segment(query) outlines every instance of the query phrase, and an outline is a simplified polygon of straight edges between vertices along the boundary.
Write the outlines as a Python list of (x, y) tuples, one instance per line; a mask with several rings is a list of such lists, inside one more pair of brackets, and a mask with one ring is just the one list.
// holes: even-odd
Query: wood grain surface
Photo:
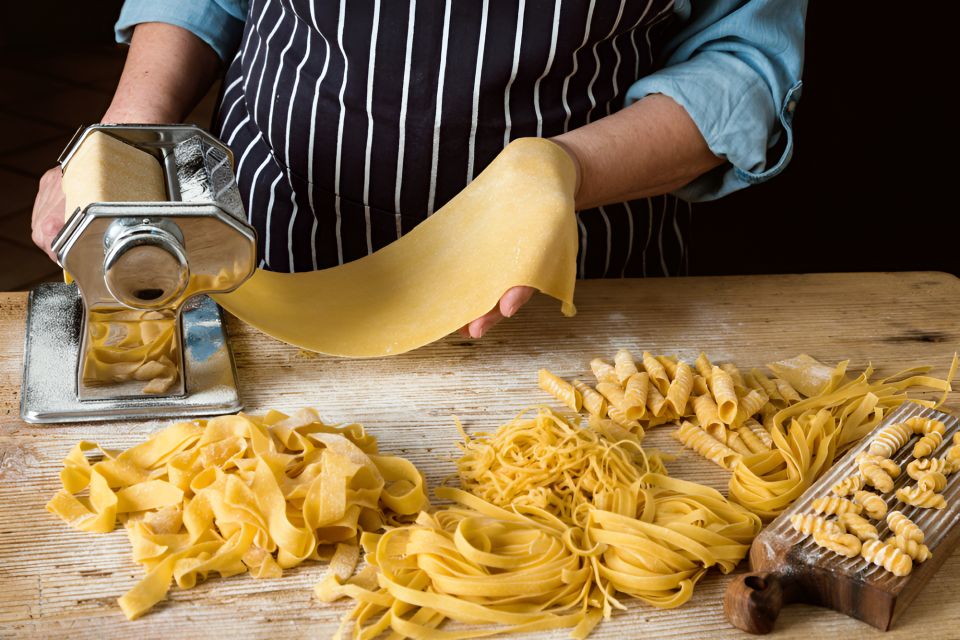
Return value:
[[(541, 296), (479, 341), (452, 336), (409, 354), (380, 359), (347, 360), (302, 353), (235, 321), (228, 324), (240, 374), (242, 398), (249, 412), (316, 406), (328, 422), (359, 421), (379, 438), (382, 451), (407, 456), (424, 471), (432, 487), (453, 472), (457, 437), (451, 416), (458, 415), (469, 430), (493, 429), (523, 408), (551, 402), (536, 386), (536, 370), (543, 366), (566, 378), (588, 375), (592, 356), (612, 357), (618, 348), (678, 355), (690, 361), (703, 349), (714, 362), (733, 361), (745, 369), (805, 352), (829, 363), (848, 358), (856, 371), (872, 361), (881, 375), (924, 362), (942, 376), (960, 342), (960, 280), (947, 274), (926, 272), (594, 281), (578, 284), (576, 318), (562, 318), (557, 301)], [(70, 530), (43, 508), (56, 489), (62, 459), (77, 440), (94, 440), (112, 449), (131, 446), (170, 421), (34, 426), (18, 420), (26, 294), (0, 294), (0, 636), (173, 638), (330, 637), (350, 602), (323, 605), (312, 598), (311, 588), (325, 568), (310, 562), (275, 580), (258, 581), (244, 575), (225, 579), (213, 578), (189, 591), (172, 588), (170, 598), (137, 622), (127, 622), (114, 601), (138, 581), (143, 572), (131, 560), (125, 533), (89, 534)], [(774, 637), (908, 638), (935, 630), (960, 635), (960, 554), (948, 559), (910, 608), (887, 635), (835, 612), (806, 606), (787, 607), (778, 622)], [(711, 571), (698, 585), (691, 601), (680, 609), (661, 611), (637, 602), (600, 624), (593, 637), (642, 638), (743, 637), (723, 617), (722, 594), (730, 578)], [(702, 482), (726, 492), (728, 473), (679, 448), (664, 427), (653, 430), (645, 443), (679, 456), (669, 467), (672, 475)], [(960, 393), (952, 393), (949, 405), (960, 406)], [(65, 385), (74, 372), (63, 371)]]

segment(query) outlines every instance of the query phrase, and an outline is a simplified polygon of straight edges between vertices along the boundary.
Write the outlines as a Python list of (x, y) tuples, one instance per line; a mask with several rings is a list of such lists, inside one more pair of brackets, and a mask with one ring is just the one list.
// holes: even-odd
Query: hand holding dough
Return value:
[(349, 357), (371, 357), (402, 353), (436, 340), (489, 312), (510, 287), (523, 285), (533, 287), (560, 300), (564, 315), (574, 315), (573, 295), (576, 272), (577, 232), (574, 210), (575, 168), (566, 152), (551, 142), (533, 137), (515, 140), (461, 193), (402, 238), (369, 256), (341, 266), (316, 272), (288, 274), (260, 270), (234, 293), (215, 296), (217, 301), (240, 319), (281, 340), (305, 349)]

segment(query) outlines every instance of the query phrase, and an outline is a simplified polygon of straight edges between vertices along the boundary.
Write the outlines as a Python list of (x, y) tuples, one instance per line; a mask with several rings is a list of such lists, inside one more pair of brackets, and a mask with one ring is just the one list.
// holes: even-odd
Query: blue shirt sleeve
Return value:
[[(667, 95), (684, 107), (698, 127), (712, 152), (728, 161), (674, 193), (687, 201), (712, 200), (755, 183), (762, 182), (780, 173), (789, 161), (793, 151), (792, 119), (801, 91), (804, 28), (807, 0), (678, 0), (674, 9), (685, 22), (677, 35), (666, 45), (664, 67), (637, 81), (628, 90), (626, 104), (631, 104), (647, 95), (657, 93)], [(782, 138), (784, 143), (778, 156), (769, 159), (770, 151)]]
[(181, 27), (190, 31), (213, 48), (221, 60), (228, 61), (236, 52), (242, 35), (247, 7), (247, 0), (165, 0), (161, 3), (154, 0), (125, 0), (115, 30), (117, 42), (129, 44), (135, 25), (146, 22), (161, 22)]

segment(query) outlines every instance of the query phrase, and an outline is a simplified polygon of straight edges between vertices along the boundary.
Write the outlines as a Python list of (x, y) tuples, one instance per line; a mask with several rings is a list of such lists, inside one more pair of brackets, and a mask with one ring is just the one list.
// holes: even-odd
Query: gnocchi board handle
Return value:
[(782, 607), (795, 602), (803, 602), (807, 600), (800, 586), (786, 573), (758, 571), (736, 576), (726, 590), (724, 598), (724, 609), (727, 619), (736, 627), (744, 631), (755, 634), (766, 634), (772, 631)]

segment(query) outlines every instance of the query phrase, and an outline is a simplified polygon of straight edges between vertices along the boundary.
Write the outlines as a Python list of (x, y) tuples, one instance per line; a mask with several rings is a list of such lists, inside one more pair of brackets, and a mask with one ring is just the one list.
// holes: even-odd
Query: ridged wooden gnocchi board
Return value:
[[(941, 420), (947, 428), (942, 444), (931, 456), (943, 456), (952, 445), (953, 434), (960, 431), (960, 420), (955, 416), (925, 408), (915, 403), (906, 403), (885, 418), (881, 424), (816, 482), (786, 511), (768, 525), (756, 538), (750, 550), (751, 573), (740, 576), (728, 586), (724, 603), (726, 615), (733, 625), (753, 633), (771, 632), (782, 605), (804, 603), (828, 607), (884, 630), (890, 628), (952, 552), (960, 538), (960, 473), (951, 474), (942, 493), (948, 505), (942, 510), (912, 507), (899, 502), (894, 494), (898, 488), (914, 482), (905, 471), (918, 436), (914, 437), (892, 457), (903, 469), (891, 492), (883, 495), (889, 510), (899, 509), (925, 532), (925, 542), (933, 556), (922, 563), (914, 563), (911, 573), (900, 578), (859, 556), (847, 558), (819, 546), (812, 539), (796, 531), (789, 520), (793, 514), (813, 513), (812, 502), (819, 497), (831, 494), (831, 486), (857, 471), (856, 455), (868, 449), (876, 433), (892, 424), (902, 422), (915, 415)], [(873, 521), (883, 541), (891, 534), (886, 522)]]

